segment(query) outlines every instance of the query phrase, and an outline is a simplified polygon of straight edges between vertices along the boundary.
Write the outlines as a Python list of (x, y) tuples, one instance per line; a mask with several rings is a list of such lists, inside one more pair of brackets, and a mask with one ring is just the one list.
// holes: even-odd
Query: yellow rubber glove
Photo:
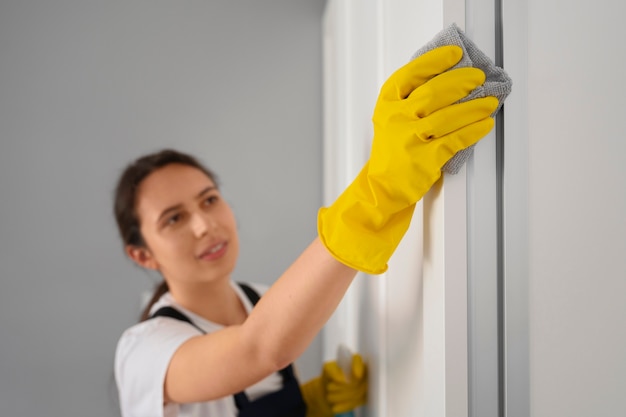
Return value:
[(474, 89), (485, 82), (485, 74), (478, 68), (466, 68), (450, 69), (462, 58), (462, 49), (457, 46), (442, 46), (422, 55), (396, 71), (382, 86), (373, 114), (374, 136), (369, 160), (356, 178), (332, 205), (318, 211), (318, 233), (325, 246), (334, 257), (346, 265), (370, 274), (381, 274), (387, 269), (387, 263), (409, 226), (415, 205), (440, 177), (443, 165), (459, 151), (476, 143), (492, 129), (494, 122), (490, 116), (498, 106), (498, 100), (493, 96), (457, 103)]
[(307, 406), (307, 417), (329, 417), (352, 410), (365, 403), (367, 395), (367, 368), (360, 355), (354, 354), (352, 360), (352, 371), (350, 377), (346, 378), (336, 361), (326, 362), (323, 367), (322, 375), (307, 382), (300, 387), (305, 402)]
[(306, 417), (333, 417), (333, 413), (329, 403), (326, 399), (326, 393), (324, 377), (322, 375), (301, 385), (300, 388), (306, 407)]
[(345, 413), (365, 404), (367, 400), (368, 384), (367, 368), (362, 358), (359, 354), (353, 354), (351, 365), (351, 374), (346, 377), (336, 362), (329, 362), (324, 365), (324, 373), (327, 377), (326, 392), (326, 397), (334, 414), (338, 414)]

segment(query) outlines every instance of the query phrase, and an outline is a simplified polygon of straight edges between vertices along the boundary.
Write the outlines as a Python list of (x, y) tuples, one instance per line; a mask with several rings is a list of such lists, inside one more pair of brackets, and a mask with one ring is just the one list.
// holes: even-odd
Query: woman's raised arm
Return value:
[(495, 97), (486, 97), (458, 103), (485, 80), (484, 72), (475, 68), (452, 68), (462, 57), (462, 49), (456, 46), (444, 46), (425, 53), (398, 70), (383, 84), (374, 112), (374, 136), (370, 158), (357, 177), (330, 207), (321, 209), (318, 215), (318, 237), (267, 292), (244, 323), (210, 335), (195, 338), (183, 344), (175, 354), (166, 377), (165, 390), (166, 398), (178, 402), (201, 401), (235, 393), (295, 360), (305, 349), (334, 311), (358, 270), (374, 274), (385, 272), (388, 261), (409, 226), (415, 205), (440, 177), (443, 165), (459, 151), (477, 142), (490, 131), (494, 123), (490, 116), (499, 104)]
[(242, 325), (232, 326), (216, 332), (192, 338), (183, 344), (175, 353), (169, 365), (164, 387), (166, 400), (181, 403), (206, 401), (229, 395), (240, 391), (292, 362), (301, 355), (335, 310), (356, 274), (356, 270), (347, 266), (333, 258), (319, 240), (315, 239), (263, 296)]

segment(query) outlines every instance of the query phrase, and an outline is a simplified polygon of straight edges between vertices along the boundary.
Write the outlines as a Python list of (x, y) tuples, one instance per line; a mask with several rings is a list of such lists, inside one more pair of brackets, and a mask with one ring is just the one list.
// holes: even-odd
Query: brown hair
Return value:
[[(139, 218), (136, 212), (136, 205), (137, 191), (142, 181), (153, 172), (169, 164), (180, 164), (193, 167), (203, 172), (218, 186), (216, 175), (192, 156), (172, 149), (164, 149), (157, 152), (140, 157), (126, 167), (119, 178), (115, 191), (114, 200), (114, 214), (121, 238), (125, 246), (130, 245), (138, 247), (147, 247), (141, 234)], [(151, 298), (141, 315), (140, 322), (148, 318), (151, 307), (161, 296), (169, 290), (167, 283), (165, 279), (157, 285)]]

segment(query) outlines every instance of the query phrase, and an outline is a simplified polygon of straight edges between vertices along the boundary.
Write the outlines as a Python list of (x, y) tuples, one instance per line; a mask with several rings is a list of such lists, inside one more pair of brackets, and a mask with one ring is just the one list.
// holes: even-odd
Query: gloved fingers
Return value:
[(347, 380), (342, 370), (336, 361), (331, 361), (324, 363), (322, 373), (328, 381), (336, 381), (343, 384), (347, 383)]
[(366, 394), (366, 387), (360, 387), (355, 390), (340, 392), (328, 392), (326, 396), (327, 401), (331, 404), (335, 404), (337, 403), (355, 401), (360, 398), (364, 397)]
[(347, 392), (342, 392), (340, 393), (328, 393), (326, 397), (328, 403), (332, 405), (332, 404), (351, 401), (354, 397), (355, 399), (357, 397), (351, 392), (345, 393)]
[(344, 384), (330, 383), (326, 385), (326, 396), (329, 401), (332, 402), (344, 401), (350, 398), (362, 396), (366, 394), (368, 385), (366, 380), (360, 380), (353, 383), (348, 384)]
[(462, 57), (463, 51), (459, 46), (453, 45), (449, 45), (436, 48), (416, 58), (394, 72), (385, 82), (381, 88), (379, 98), (385, 100), (395, 100), (407, 98), (411, 92), (424, 83), (433, 77), (444, 72), (458, 63)]
[(364, 377), (366, 370), (366, 366), (361, 355), (357, 354), (353, 354), (351, 366), (352, 374), (352, 378), (358, 380), (362, 379)]
[(367, 402), (364, 398), (363, 401), (357, 402), (352, 402), (338, 403), (331, 406), (332, 413), (336, 415), (349, 412), (350, 411), (354, 410), (358, 407), (363, 405)]
[[(336, 361), (330, 361), (325, 363), (324, 363), (322, 372), (325, 378), (330, 381), (335, 381), (344, 384), (348, 382), (343, 370), (341, 369)], [(358, 380), (363, 378), (366, 370), (366, 366), (362, 358), (359, 354), (353, 354), (351, 364), (351, 375), (349, 375), (349, 380)]]
[(471, 100), (461, 103), (451, 105), (433, 113), (427, 117), (420, 119), (414, 123), (415, 133), (421, 140), (426, 141), (434, 139), (442, 138), (466, 126), (470, 125), (487, 118), (494, 112), (499, 103), (497, 98), (490, 96)]
[(352, 410), (361, 405), (365, 404), (367, 400), (367, 384), (361, 384), (357, 389), (349, 392), (345, 392), (341, 394), (337, 393), (331, 393), (327, 395), (327, 400), (331, 408), (335, 414)]
[(452, 69), (436, 76), (424, 84), (414, 90), (407, 99), (407, 106), (416, 109), (415, 114), (421, 118), (425, 117), (438, 110), (451, 105), (457, 102), (468, 95), (475, 88), (484, 84), (486, 78), (485, 74), (482, 70), (471, 67)]
[(367, 379), (360, 379), (362, 380), (353, 381), (349, 383), (329, 382), (325, 385), (327, 395), (342, 395), (342, 393), (347, 393), (348, 395), (352, 395), (352, 393), (361, 391), (366, 389), (367, 385)]
[(435, 144), (448, 151), (451, 157), (459, 151), (464, 149), (476, 143), (491, 131), (495, 123), (493, 118), (489, 117), (453, 132), (448, 135), (437, 140)]
[(330, 407), (334, 414), (338, 414), (352, 410), (353, 410), (360, 406), (365, 404), (367, 401), (367, 397), (368, 396), (364, 395), (359, 397), (355, 397), (344, 401), (332, 402), (329, 403)]
[(334, 415), (339, 415), (354, 410), (359, 406), (364, 405), (364, 401), (363, 403), (356, 405), (351, 404), (353, 403), (340, 403), (332, 406), (331, 409)]

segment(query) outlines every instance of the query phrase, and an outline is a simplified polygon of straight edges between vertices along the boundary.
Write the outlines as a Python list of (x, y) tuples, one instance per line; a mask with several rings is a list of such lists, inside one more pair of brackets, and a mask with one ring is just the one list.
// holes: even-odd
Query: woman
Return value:
[(321, 377), (299, 389), (294, 376), (285, 370), (303, 352), (333, 312), (359, 270), (375, 274), (385, 271), (387, 262), (409, 226), (414, 206), (441, 175), (441, 167), (458, 151), (472, 145), (489, 132), (494, 123), (490, 116), (499, 103), (493, 96), (457, 104), (485, 79), (484, 72), (473, 68), (451, 69), (461, 58), (462, 50), (448, 45), (422, 55), (393, 74), (383, 86), (374, 112), (374, 137), (370, 159), (356, 179), (333, 204), (318, 213), (318, 237), (263, 295), (255, 307), (242, 288), (230, 280), (238, 255), (238, 240), (234, 215), (221, 194), (213, 174), (188, 156), (170, 150), (142, 157), (129, 166), (119, 180), (116, 194), (115, 213), (127, 256), (142, 267), (160, 271), (166, 286), (148, 316), (169, 305), (185, 317), (153, 317), (130, 328), (121, 336), (116, 353), (116, 373), (123, 416), (304, 416), (303, 393), (310, 415), (332, 415), (333, 398), (358, 390), (332, 371), (325, 371)]

